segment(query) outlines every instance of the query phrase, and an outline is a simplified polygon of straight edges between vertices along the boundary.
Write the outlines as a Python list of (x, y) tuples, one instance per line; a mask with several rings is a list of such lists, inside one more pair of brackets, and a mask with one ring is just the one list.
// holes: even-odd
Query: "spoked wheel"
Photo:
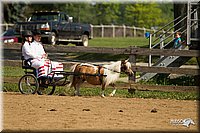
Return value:
[(56, 86), (48, 86), (47, 88), (45, 87), (39, 87), (37, 91), (38, 94), (41, 95), (52, 95), (54, 93)]
[(22, 94), (35, 94), (37, 91), (39, 87), (39, 84), (37, 79), (34, 75), (28, 74), (25, 75), (20, 78), (20, 79), (18, 84), (19, 90)]

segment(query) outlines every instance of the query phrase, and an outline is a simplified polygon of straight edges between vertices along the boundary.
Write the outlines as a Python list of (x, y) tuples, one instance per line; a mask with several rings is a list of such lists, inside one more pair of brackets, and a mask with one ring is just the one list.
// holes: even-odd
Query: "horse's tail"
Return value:
[[(71, 75), (70, 78), (70, 82), (68, 86), (69, 87), (71, 88), (73, 83), (74, 77), (74, 75)], [(76, 68), (76, 66), (79, 64), (74, 64), (72, 67), (71, 65), (70, 72), (74, 72)]]

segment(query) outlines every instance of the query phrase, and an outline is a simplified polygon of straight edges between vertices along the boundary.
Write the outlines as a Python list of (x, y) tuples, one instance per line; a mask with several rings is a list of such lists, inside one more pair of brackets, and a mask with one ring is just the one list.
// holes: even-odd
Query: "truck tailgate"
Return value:
[(18, 33), (20, 33), (25, 30), (33, 30), (31, 31), (38, 29), (42, 28), (41, 27), (41, 25), (48, 23), (46, 22), (19, 22), (17, 23), (16, 23), (15, 27), (15, 31)]

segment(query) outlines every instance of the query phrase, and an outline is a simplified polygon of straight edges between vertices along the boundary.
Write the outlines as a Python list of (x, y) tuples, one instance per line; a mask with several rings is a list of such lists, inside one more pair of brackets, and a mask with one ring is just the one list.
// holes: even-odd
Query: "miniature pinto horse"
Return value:
[(102, 92), (101, 96), (104, 97), (105, 97), (104, 93), (106, 86), (110, 85), (114, 88), (110, 96), (114, 96), (114, 95), (116, 91), (115, 84), (114, 84), (118, 79), (120, 75), (121, 72), (123, 72), (130, 76), (134, 75), (133, 74), (133, 72), (131, 69), (131, 63), (126, 60), (125, 61), (121, 61), (113, 62), (110, 64), (109, 65), (97, 66), (90, 64), (84, 63), (72, 65), (71, 71), (75, 73), (75, 74), (71, 79), (70, 87), (74, 87), (75, 89), (75, 95), (80, 95), (79, 93), (80, 85), (85, 81), (93, 85), (101, 85), (102, 87)]

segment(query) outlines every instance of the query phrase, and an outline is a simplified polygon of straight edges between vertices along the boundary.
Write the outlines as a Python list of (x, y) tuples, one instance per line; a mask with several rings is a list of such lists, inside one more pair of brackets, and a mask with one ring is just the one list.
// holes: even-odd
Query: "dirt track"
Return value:
[[(50, 130), (57, 131), (55, 130), (64, 131), (78, 131), (83, 131), (87, 130), (96, 131), (100, 131), (104, 130), (109, 131), (152, 131), (162, 130), (167, 131), (180, 131), (182, 130), (190, 132), (191, 131), (198, 131), (198, 102), (196, 101), (157, 99), (124, 98), (110, 97), (103, 98), (99, 97), (90, 97), (52, 96), (24, 95), (17, 93), (3, 93), (4, 114), (3, 119), (4, 117), (3, 124), (4, 130), (11, 130), (15, 131), (24, 130), (30, 130), (34, 131), (39, 130), (45, 131)], [(172, 121), (176, 119), (184, 119), (187, 118), (191, 118), (195, 123), (195, 125), (190, 125), (190, 127), (186, 127), (182, 125), (174, 125), (170, 123)]]

